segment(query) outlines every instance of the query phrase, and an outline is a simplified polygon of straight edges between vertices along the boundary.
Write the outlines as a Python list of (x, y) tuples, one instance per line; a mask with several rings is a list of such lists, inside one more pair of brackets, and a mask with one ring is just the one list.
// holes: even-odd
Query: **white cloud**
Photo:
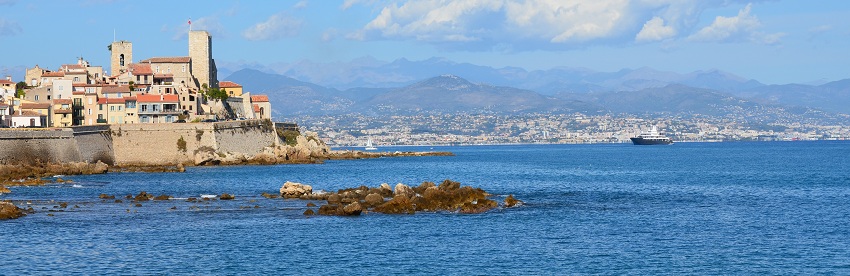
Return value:
[(22, 29), (20, 25), (16, 22), (12, 21), (10, 21), (0, 18), (0, 36), (12, 36), (21, 33)]
[(307, 7), (308, 6), (308, 2), (306, 0), (302, 0), (298, 2), (292, 7), (295, 9), (302, 9)]
[(243, 31), (242, 36), (249, 40), (275, 40), (296, 35), (299, 31), (303, 23), (302, 20), (294, 18), (284, 13), (278, 13), (268, 18), (265, 22), (261, 22)]
[(325, 42), (329, 42), (335, 39), (339, 34), (339, 30), (338, 30), (334, 28), (329, 28), (331, 29), (328, 29), (324, 32), (323, 33), (321, 37), (321, 41)]
[[(742, 0), (702, 1), (660, 0), (431, 0), (406, 1), (345, 0), (340, 9), (344, 10), (358, 4), (379, 6), (374, 18), (360, 29), (347, 33), (346, 38), (360, 40), (415, 40), (442, 46), (470, 49), (491, 49), (498, 44), (502, 48), (519, 50), (562, 49), (581, 47), (596, 44), (620, 44), (669, 40), (675, 40), (688, 36), (699, 21), (700, 15), (707, 9), (732, 5), (741, 5)], [(761, 22), (750, 14), (751, 5), (747, 5), (737, 17), (720, 17), (710, 26), (693, 35), (690, 41), (718, 41), (743, 36), (762, 43), (778, 42), (782, 34), (762, 34), (757, 32)]]
[(737, 16), (729, 17), (717, 16), (711, 25), (705, 27), (688, 37), (689, 41), (710, 42), (742, 42), (747, 41), (768, 44), (775, 44), (780, 42), (780, 38), (784, 36), (784, 33), (765, 34), (757, 30), (762, 26), (760, 20), (755, 16), (751, 14), (752, 4), (748, 4), (747, 6), (740, 10)]
[(672, 26), (666, 26), (663, 18), (655, 16), (644, 24), (640, 32), (636, 35), (635, 40), (639, 42), (643, 42), (660, 41), (675, 36), (677, 32)]

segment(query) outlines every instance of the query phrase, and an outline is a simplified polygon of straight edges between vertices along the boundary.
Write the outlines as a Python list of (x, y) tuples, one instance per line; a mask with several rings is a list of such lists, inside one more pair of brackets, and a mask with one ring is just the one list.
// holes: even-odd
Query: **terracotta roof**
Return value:
[(154, 78), (156, 79), (167, 78), (173, 78), (173, 74), (154, 74)]
[(260, 112), (260, 108), (258, 104), (253, 104), (253, 109), (254, 113), (258, 113)]
[(129, 65), (129, 71), (134, 75), (151, 75), (154, 73), (151, 69), (150, 64), (135, 64), (135, 63)]
[(53, 99), (53, 104), (72, 104), (72, 100), (70, 99)]
[(133, 96), (129, 97), (122, 97), (126, 100), (124, 101), (136, 101), (137, 99), (137, 97)]
[(178, 95), (171, 94), (165, 95), (145, 94), (143, 95), (137, 95), (137, 101), (140, 102), (179, 102), (179, 98)]
[(66, 71), (68, 72), (63, 72), (67, 75), (84, 75), (88, 73), (85, 71)]
[(42, 77), (64, 77), (64, 72), (46, 72), (42, 74)]
[(70, 108), (66, 109), (55, 109), (53, 112), (56, 114), (69, 114), (73, 112)]
[(75, 95), (85, 95), (85, 91), (73, 91), (72, 94)]
[(251, 98), (251, 102), (269, 102), (268, 96), (266, 95), (252, 95)]
[(69, 69), (85, 69), (85, 66), (77, 64), (64, 64), (66, 65), (62, 65), (62, 67)]
[(98, 100), (98, 104), (121, 104), (125, 103), (125, 99), (123, 98), (101, 98), (99, 99)]
[(34, 111), (28, 110), (21, 110), (20, 112), (21, 114), (17, 113), (19, 112), (13, 112), (15, 113), (10, 116), (14, 117), (39, 117), (43, 115)]
[(243, 86), (234, 82), (228, 81), (220, 81), (219, 83), (219, 87), (222, 88), (239, 88)]
[(129, 87), (130, 86), (103, 86), (101, 93), (107, 93), (126, 92), (130, 92)]
[(141, 63), (187, 63), (191, 61), (190, 57), (155, 57), (153, 58), (147, 59), (140, 62)]
[(2, 79), (1, 81), (0, 79), (0, 84), (15, 84), (15, 82), (4, 79)]
[(21, 109), (45, 109), (49, 108), (50, 104), (48, 103), (22, 103), (21, 105)]

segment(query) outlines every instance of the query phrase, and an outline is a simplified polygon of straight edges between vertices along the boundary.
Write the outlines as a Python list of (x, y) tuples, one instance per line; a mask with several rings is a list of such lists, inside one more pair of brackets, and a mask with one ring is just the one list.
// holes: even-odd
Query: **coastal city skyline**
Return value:
[[(842, 20), (850, 11), (850, 3), (834, 2), (813, 4), (785, 1), (701, 1), (686, 3), (670, 1), (531, 1), (522, 3), (511, 1), (364, 1), (350, 0), (338, 2), (292, 1), (261, 5), (237, 2), (211, 4), (193, 1), (171, 2), (92, 1), (66, 2), (3, 0), (0, 4), (7, 12), (0, 16), (0, 42), (8, 54), (0, 66), (1, 73), (21, 79), (25, 68), (36, 65), (49, 66), (71, 63), (80, 56), (96, 64), (108, 64), (109, 55), (106, 46), (114, 40), (135, 41), (134, 50), (141, 56), (182, 56), (189, 28), (209, 31), (216, 41), (213, 51), (222, 71), (248, 67), (281, 68), (305, 60), (322, 63), (349, 62), (366, 56), (387, 62), (398, 59), (423, 60), (433, 57), (444, 57), (450, 60), (494, 67), (515, 66), (533, 70), (562, 66), (607, 71), (648, 66), (659, 70), (683, 73), (700, 70), (718, 69), (769, 84), (826, 82), (848, 78), (850, 74), (845, 67), (849, 59), (843, 52), (850, 42), (850, 24)], [(61, 26), (70, 24), (86, 31), (61, 31)], [(144, 16), (155, 9), (156, 17)]]

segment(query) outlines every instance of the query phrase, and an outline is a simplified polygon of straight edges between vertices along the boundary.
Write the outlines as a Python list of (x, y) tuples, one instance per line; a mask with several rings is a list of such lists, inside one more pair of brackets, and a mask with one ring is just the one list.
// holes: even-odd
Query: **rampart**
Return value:
[(123, 124), (119, 125), (86, 126), (52, 129), (0, 129), (0, 163), (8, 164), (32, 163), (36, 161), (60, 163), (83, 161), (93, 163), (100, 161), (110, 165), (129, 166), (165, 165), (194, 162), (195, 155), (201, 151), (217, 154), (234, 154), (253, 155), (263, 152), (266, 147), (277, 145), (278, 141), (273, 124), (267, 120), (247, 120), (239, 121), (208, 123)]

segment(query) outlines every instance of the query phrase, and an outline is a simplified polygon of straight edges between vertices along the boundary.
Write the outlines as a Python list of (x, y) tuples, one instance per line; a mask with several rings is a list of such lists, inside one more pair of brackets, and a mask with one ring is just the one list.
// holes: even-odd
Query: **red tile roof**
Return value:
[(13, 112), (15, 113), (10, 116), (14, 117), (34, 117), (47, 116), (38, 113), (34, 111), (28, 110), (21, 110), (20, 114), (17, 112)]
[(171, 78), (173, 78), (173, 74), (155, 74), (154, 77), (154, 79)]
[(258, 113), (260, 112), (260, 108), (258, 104), (253, 104), (253, 109), (254, 113)]
[(219, 83), (219, 87), (222, 88), (240, 88), (243, 86), (231, 81), (220, 81)]
[(151, 75), (154, 73), (151, 69), (150, 64), (130, 64), (129, 67), (129, 71), (134, 75)]
[(49, 103), (21, 103), (21, 109), (48, 109), (50, 105)]
[(129, 87), (130, 86), (103, 86), (101, 93), (107, 93), (126, 92), (130, 92)]
[(99, 99), (98, 100), (98, 104), (121, 104), (125, 103), (125, 99), (123, 98), (101, 98)]
[(133, 96), (129, 97), (122, 97), (126, 100), (124, 101), (136, 101), (137, 99), (137, 97)]
[(140, 62), (141, 63), (189, 63), (191, 59), (190, 57), (155, 57), (153, 58), (147, 59)]
[(42, 74), (42, 77), (64, 77), (64, 72), (46, 72)]
[(252, 95), (251, 98), (251, 102), (269, 102), (268, 96), (266, 95)]
[(179, 102), (179, 98), (178, 95), (170, 94), (166, 95), (144, 94), (142, 95), (137, 95), (137, 101), (140, 102), (167, 102), (171, 103), (171, 102), (175, 103)]
[(56, 114), (71, 114), (72, 112), (73, 111), (69, 108), (67, 109), (54, 109), (53, 113), (54, 112)]
[(53, 104), (71, 104), (72, 102), (72, 100), (70, 99), (53, 99)]
[(1, 79), (3, 80), (0, 80), (0, 84), (15, 84), (15, 82), (6, 80), (5, 79)]
[(85, 69), (85, 66), (77, 64), (66, 64), (64, 65), (61, 66), (67, 69)]

